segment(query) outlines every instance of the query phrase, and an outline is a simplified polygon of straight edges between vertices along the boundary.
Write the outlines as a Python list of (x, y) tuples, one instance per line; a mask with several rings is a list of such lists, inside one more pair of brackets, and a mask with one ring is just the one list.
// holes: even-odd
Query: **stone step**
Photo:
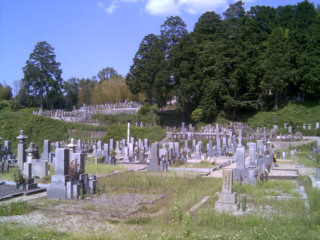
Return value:
[(297, 178), (299, 174), (298, 171), (280, 170), (271, 170), (268, 176), (270, 180), (271, 179), (293, 179)]

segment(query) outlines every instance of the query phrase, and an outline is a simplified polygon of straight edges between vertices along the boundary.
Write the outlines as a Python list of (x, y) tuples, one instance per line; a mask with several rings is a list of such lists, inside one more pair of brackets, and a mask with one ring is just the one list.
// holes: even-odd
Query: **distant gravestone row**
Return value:
[[(178, 130), (175, 128), (171, 129), (167, 129), (167, 131), (173, 131), (172, 136), (174, 140), (214, 140), (218, 141), (220, 138), (220, 142), (224, 137), (227, 141), (231, 141), (236, 134), (240, 135), (240, 131), (244, 133), (242, 137), (245, 140), (249, 141), (253, 141), (261, 139), (264, 141), (270, 140), (271, 141), (277, 140), (281, 141), (285, 141), (302, 140), (302, 133), (298, 132), (293, 134), (292, 126), (284, 125), (284, 129), (288, 129), (288, 133), (284, 134), (280, 133), (278, 135), (278, 126), (274, 125), (272, 129), (267, 129), (266, 127), (254, 129), (245, 124), (236, 123), (232, 123), (226, 127), (225, 125), (221, 127), (217, 123), (215, 127), (210, 124), (201, 128), (197, 133), (195, 129), (190, 123), (188, 129), (183, 122), (180, 131), (176, 132)], [(316, 123), (316, 129), (319, 129), (320, 123)], [(310, 123), (308, 128), (311, 129), (311, 125)]]
[(108, 103), (101, 105), (94, 105), (88, 106), (84, 105), (78, 109), (74, 109), (71, 111), (66, 111), (61, 109), (42, 111), (34, 111), (33, 114), (38, 115), (44, 116), (52, 118), (69, 122), (75, 122), (90, 123), (95, 121), (90, 117), (95, 114), (118, 114), (122, 113), (129, 114), (136, 114), (142, 105), (139, 103), (130, 101), (130, 102), (126, 101), (122, 103)]

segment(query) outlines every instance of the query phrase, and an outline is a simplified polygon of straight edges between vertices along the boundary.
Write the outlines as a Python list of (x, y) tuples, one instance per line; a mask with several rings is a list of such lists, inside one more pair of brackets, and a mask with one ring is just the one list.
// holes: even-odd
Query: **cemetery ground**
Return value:
[[(168, 172), (164, 173), (152, 173), (144, 171), (124, 171), (125, 167), (117, 165), (123, 173), (99, 178), (98, 183), (101, 193), (96, 196), (84, 196), (84, 200), (56, 200), (48, 199), (44, 193), (14, 199), (0, 203), (0, 233), (1, 239), (319, 239), (320, 223), (320, 191), (312, 188), (311, 183), (307, 175), (301, 175), (295, 180), (275, 180), (271, 179), (266, 182), (259, 182), (256, 186), (234, 183), (233, 190), (238, 193), (240, 201), (246, 196), (246, 209), (233, 214), (215, 212), (214, 205), (218, 198), (218, 193), (221, 189), (221, 178), (204, 178), (197, 174)], [(196, 210), (192, 212), (188, 211), (208, 195), (208, 200)], [(115, 171), (114, 166), (107, 165), (114, 168), (103, 173)], [(304, 192), (301, 188), (303, 186), (308, 198), (306, 198)]]
[[(308, 175), (319, 165), (307, 157), (311, 146), (307, 145), (295, 154), (295, 159), (288, 161), (304, 164), (305, 168), (299, 168), (300, 176), (296, 179), (286, 180), (270, 179), (266, 182), (258, 182), (256, 186), (234, 183), (233, 191), (238, 193), (238, 200), (247, 208), (233, 214), (216, 212), (214, 207), (221, 189), (221, 178), (213, 177), (203, 177), (201, 172), (194, 171), (190, 173), (169, 171), (165, 173), (153, 173), (142, 170), (138, 171), (128, 171), (125, 165), (95, 165), (92, 160), (86, 159), (86, 171), (89, 175), (96, 174), (98, 178), (98, 186), (101, 193), (94, 196), (83, 196), (83, 200), (54, 200), (46, 198), (46, 193), (15, 198), (11, 200), (0, 202), (0, 239), (187, 239), (319, 239), (320, 225), (320, 190), (312, 188)], [(37, 146), (42, 147), (42, 139), (61, 140), (66, 140), (70, 137), (82, 138), (84, 131), (91, 132), (108, 130), (103, 126), (87, 126), (71, 123), (66, 124), (39, 116), (34, 116), (21, 111), (7, 111), (0, 113), (0, 122), (4, 139), (15, 139), (17, 134), (11, 130), (21, 128), (25, 129), (29, 139), (35, 140)], [(209, 169), (215, 166), (208, 162), (199, 161), (198, 163), (189, 163), (178, 167), (185, 168), (205, 168)], [(272, 116), (267, 122), (265, 115), (256, 118), (265, 120), (270, 126), (279, 120)], [(296, 120), (295, 114), (283, 115), (281, 121)], [(0, 174), (0, 180), (12, 180), (12, 171), (8, 174)], [(113, 138), (123, 138), (117, 129)], [(49, 183), (51, 179), (36, 179), (42, 183)], [(318, 134), (313, 129), (304, 132), (314, 135)], [(292, 122), (297, 126), (306, 121), (299, 119), (300, 122)], [(162, 139), (163, 129), (156, 138)], [(195, 206), (199, 206), (195, 211), (189, 212)], [(121, 173), (111, 175), (115, 170)], [(130, 165), (137, 170), (138, 166)], [(52, 167), (50, 176), (54, 174)], [(11, 146), (16, 149), (15, 145)]]

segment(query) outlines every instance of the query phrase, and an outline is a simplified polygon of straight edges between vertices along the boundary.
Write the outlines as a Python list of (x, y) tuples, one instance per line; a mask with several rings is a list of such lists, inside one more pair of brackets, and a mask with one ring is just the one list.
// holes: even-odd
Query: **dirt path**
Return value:
[(159, 144), (164, 144), (162, 143), (168, 142), (172, 135), (172, 133), (170, 132), (166, 132), (166, 137), (164, 138), (160, 141), (159, 140)]

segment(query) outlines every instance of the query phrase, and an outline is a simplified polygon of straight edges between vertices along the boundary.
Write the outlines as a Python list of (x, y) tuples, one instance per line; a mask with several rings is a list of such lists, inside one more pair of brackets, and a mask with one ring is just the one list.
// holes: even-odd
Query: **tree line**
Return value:
[(241, 113), (273, 108), (277, 111), (280, 102), (295, 99), (313, 100), (320, 101), (320, 8), (307, 1), (303, 1), (295, 5), (280, 6), (276, 8), (265, 6), (255, 6), (245, 12), (243, 1), (239, 1), (231, 5), (223, 14), (224, 18), (214, 12), (206, 12), (198, 20), (192, 32), (188, 33), (184, 21), (179, 17), (169, 17), (161, 27), (160, 35), (150, 34), (144, 37), (135, 56), (126, 81), (132, 93), (144, 93), (149, 103), (156, 103), (161, 107), (165, 106), (168, 100), (175, 96), (178, 100), (178, 107), (187, 116), (192, 116), (205, 121), (213, 120), (217, 115), (235, 119)]
[[(90, 78), (77, 78), (73, 77), (64, 82), (62, 78), (62, 70), (60, 67), (60, 63), (56, 61), (56, 57), (53, 47), (45, 41), (42, 41), (37, 43), (26, 64), (23, 69), (24, 77), (20, 82), (20, 88), (16, 97), (17, 102), (24, 107), (40, 107), (40, 109), (71, 109), (75, 106), (78, 107), (84, 104), (91, 105), (103, 104), (107, 102), (122, 102), (126, 99), (136, 101), (140, 101), (144, 98), (142, 94), (133, 95), (128, 88), (124, 79), (116, 70), (111, 67), (107, 67), (98, 72), (97, 76)], [(0, 93), (4, 91), (0, 87)]]

